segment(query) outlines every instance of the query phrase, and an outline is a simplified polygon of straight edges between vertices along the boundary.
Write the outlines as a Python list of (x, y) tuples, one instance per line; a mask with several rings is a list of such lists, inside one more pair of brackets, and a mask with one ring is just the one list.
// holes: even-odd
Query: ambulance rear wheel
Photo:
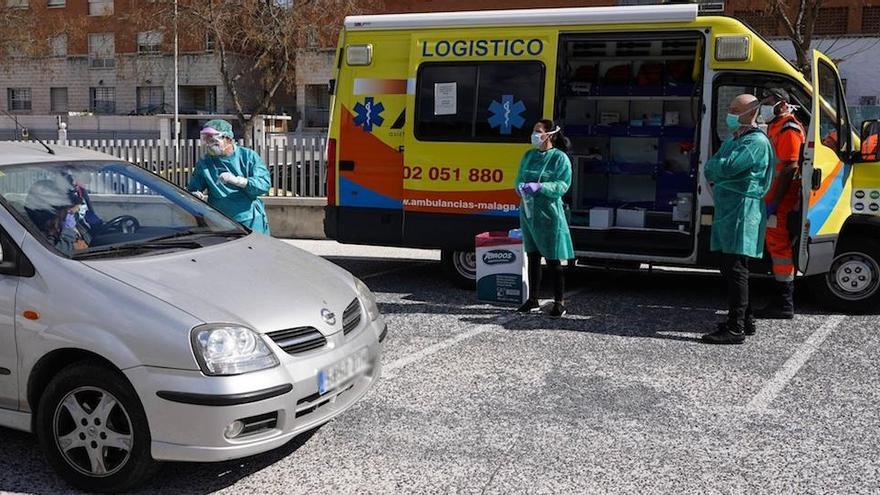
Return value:
[(828, 273), (809, 278), (813, 291), (820, 301), (829, 305), (835, 309), (848, 313), (866, 313), (878, 310), (880, 303), (880, 244), (867, 239), (859, 239), (840, 246)]
[(447, 274), (453, 282), (459, 287), (469, 289), (474, 289), (476, 285), (476, 256), (474, 251), (462, 251), (444, 250), (441, 254), (442, 263)]

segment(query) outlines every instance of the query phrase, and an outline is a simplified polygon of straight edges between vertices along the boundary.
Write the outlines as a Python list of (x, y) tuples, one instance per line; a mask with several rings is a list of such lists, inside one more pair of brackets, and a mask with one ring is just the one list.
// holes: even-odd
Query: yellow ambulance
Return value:
[[(519, 202), (513, 183), (534, 123), (543, 117), (559, 121), (571, 142), (572, 186), (566, 198), (577, 261), (591, 264), (714, 267), (718, 260), (708, 248), (713, 219), (713, 192), (703, 175), (703, 166), (729, 132), (723, 124), (729, 100), (740, 93), (763, 96), (772, 88), (785, 88), (799, 108), (795, 114), (808, 130), (802, 166), (802, 216), (795, 233), (796, 265), (825, 303), (849, 311), (870, 311), (880, 299), (880, 166), (874, 153), (860, 154), (859, 142), (876, 142), (877, 123), (854, 126), (849, 120), (839, 73), (831, 60), (815, 51), (810, 81), (756, 33), (735, 18), (700, 14), (696, 5), (670, 5), (359, 16), (347, 18), (339, 40), (328, 148), (328, 200), (325, 234), (341, 242), (442, 249), (445, 265), (461, 282), (472, 284), (475, 275), (474, 234), (517, 227)], [(769, 263), (756, 269), (769, 272)]]

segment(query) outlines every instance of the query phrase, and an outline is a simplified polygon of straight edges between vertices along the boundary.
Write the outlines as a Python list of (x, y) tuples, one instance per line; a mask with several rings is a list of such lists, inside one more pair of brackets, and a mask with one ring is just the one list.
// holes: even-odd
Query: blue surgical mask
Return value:
[(531, 144), (536, 148), (540, 148), (543, 142), (543, 135), (540, 133), (533, 133), (531, 136)]
[(726, 124), (730, 130), (734, 131), (738, 129), (742, 125), (739, 120), (739, 116), (735, 114), (728, 113), (726, 117)]

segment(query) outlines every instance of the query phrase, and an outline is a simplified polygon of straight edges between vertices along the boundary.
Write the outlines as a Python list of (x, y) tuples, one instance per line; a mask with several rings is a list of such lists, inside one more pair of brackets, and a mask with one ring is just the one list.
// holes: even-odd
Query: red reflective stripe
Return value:
[(810, 141), (807, 143), (807, 147), (811, 149), (815, 148), (815, 143), (814, 141)]

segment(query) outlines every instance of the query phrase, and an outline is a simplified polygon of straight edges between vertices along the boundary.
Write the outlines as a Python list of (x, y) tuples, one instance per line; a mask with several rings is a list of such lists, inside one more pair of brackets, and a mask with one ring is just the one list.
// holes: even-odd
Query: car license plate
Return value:
[(335, 389), (341, 384), (362, 373), (369, 367), (368, 348), (363, 348), (349, 356), (327, 368), (319, 370), (318, 375), (318, 382), (319, 394), (324, 394)]

